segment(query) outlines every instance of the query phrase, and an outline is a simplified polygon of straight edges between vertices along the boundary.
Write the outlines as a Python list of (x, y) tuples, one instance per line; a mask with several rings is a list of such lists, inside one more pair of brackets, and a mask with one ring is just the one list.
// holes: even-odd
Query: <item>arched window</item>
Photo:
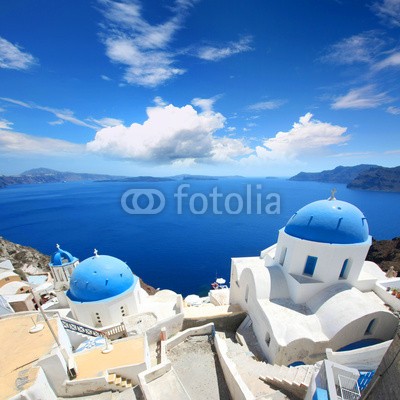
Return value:
[(347, 278), (349, 274), (351, 264), (350, 259), (346, 259), (343, 263), (339, 277), (339, 279), (347, 279)]
[(266, 332), (265, 341), (268, 347), (270, 345), (271, 337), (269, 332), (268, 331)]
[(376, 319), (372, 319), (369, 323), (365, 332), (365, 335), (371, 335), (374, 328), (376, 324)]
[(249, 291), (249, 287), (247, 284), (246, 289), (245, 296), (245, 300), (246, 304), (248, 301)]
[(304, 269), (303, 275), (313, 276), (315, 270), (318, 257), (310, 256), (308, 256)]

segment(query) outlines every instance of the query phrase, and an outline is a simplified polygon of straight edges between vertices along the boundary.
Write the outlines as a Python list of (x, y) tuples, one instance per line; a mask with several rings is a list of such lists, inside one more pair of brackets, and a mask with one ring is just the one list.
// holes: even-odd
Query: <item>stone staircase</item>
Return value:
[(108, 384), (112, 387), (113, 390), (116, 390), (120, 392), (124, 391), (128, 389), (132, 389), (133, 385), (130, 379), (126, 379), (119, 375), (114, 373), (112, 373), (108, 375), (107, 380)]
[(236, 364), (237, 370), (246, 385), (253, 394), (256, 399), (260, 399), (281, 400), (289, 398), (279, 391), (270, 387), (267, 383), (261, 380), (259, 376), (266, 376), (270, 371), (267, 363), (258, 361), (254, 358), (254, 354), (248, 351), (247, 347), (242, 346), (231, 338), (221, 335), (226, 341), (228, 348), (228, 357)]
[(267, 383), (291, 393), (292, 393), (297, 397), (303, 399), (310, 384), (315, 368), (313, 365), (304, 365), (296, 367), (291, 367), (267, 364), (266, 365), (260, 375), (260, 379)]

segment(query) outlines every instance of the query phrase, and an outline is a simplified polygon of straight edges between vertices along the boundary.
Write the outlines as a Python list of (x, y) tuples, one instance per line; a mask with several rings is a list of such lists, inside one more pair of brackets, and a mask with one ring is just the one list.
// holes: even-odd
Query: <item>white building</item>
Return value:
[(66, 292), (69, 288), (71, 276), (75, 268), (79, 264), (79, 260), (68, 252), (60, 248), (60, 247), (57, 243), (57, 251), (51, 256), (51, 260), (49, 264), (50, 272), (52, 276), (54, 283), (54, 289), (58, 300), (61, 307), (68, 307), (68, 304), (66, 296)]
[(134, 275), (128, 265), (122, 261), (114, 257), (105, 255), (98, 255), (96, 250), (95, 255), (85, 260), (78, 265), (73, 272), (70, 279), (70, 287), (67, 293), (67, 299), (73, 315), (76, 320), (95, 327), (101, 327), (118, 324), (122, 323), (124, 317), (137, 314), (139, 312), (140, 296), (140, 285), (138, 277)]
[(260, 257), (232, 258), (230, 304), (239, 304), (251, 317), (254, 332), (265, 355), (270, 362), (278, 364), (291, 364), (297, 362), (312, 364), (325, 357), (325, 349), (329, 347), (335, 351), (349, 345), (357, 347), (392, 339), (397, 325), (397, 318), (384, 306), (384, 302), (372, 291), (377, 283), (384, 275), (377, 265), (365, 260), (371, 241), (367, 220), (359, 209), (349, 203), (331, 198), (306, 205), (292, 216), (285, 227), (279, 230), (278, 243), (261, 252)]

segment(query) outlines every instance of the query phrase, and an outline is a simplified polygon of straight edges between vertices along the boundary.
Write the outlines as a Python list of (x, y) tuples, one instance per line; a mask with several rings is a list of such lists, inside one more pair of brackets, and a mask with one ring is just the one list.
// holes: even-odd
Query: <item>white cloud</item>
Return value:
[(108, 117), (103, 117), (105, 118), (97, 119), (91, 118), (87, 119), (88, 121), (93, 122), (101, 127), (111, 127), (120, 125), (124, 124), (122, 120)]
[(23, 70), (27, 70), (36, 64), (37, 64), (37, 60), (32, 55), (28, 53), (23, 51), (22, 48), (17, 45), (13, 44), (0, 36), (0, 68), (8, 69)]
[(65, 121), (61, 119), (57, 119), (59, 120), (49, 121), (48, 124), (54, 126), (65, 124), (64, 123)]
[(254, 150), (246, 146), (243, 139), (235, 139), (227, 137), (220, 138), (213, 138), (212, 143), (211, 157), (213, 161), (220, 162), (230, 162), (235, 159), (253, 153)]
[(285, 102), (284, 100), (276, 99), (277, 100), (264, 101), (253, 104), (246, 107), (250, 110), (254, 111), (271, 110), (276, 109), (282, 106)]
[(105, 75), (102, 75), (100, 76), (101, 78), (102, 79), (106, 81), (111, 81), (111, 78)]
[(68, 109), (58, 109), (50, 107), (38, 105), (34, 103), (29, 103), (14, 99), (6, 98), (1, 97), (0, 99), (7, 102), (24, 107), (24, 108), (35, 109), (48, 112), (56, 116), (59, 120), (50, 122), (50, 124), (57, 125), (55, 124), (60, 124), (60, 120), (64, 121), (69, 122), (76, 125), (85, 127), (93, 129), (98, 129), (98, 127), (87, 123), (79, 119), (74, 116), (74, 112)]
[(194, 98), (191, 103), (193, 105), (196, 107), (200, 108), (203, 112), (211, 112), (213, 108), (214, 104), (220, 97), (221, 96), (215, 96), (211, 98)]
[(109, 156), (140, 160), (169, 162), (177, 159), (210, 157), (212, 149), (213, 132), (224, 127), (225, 118), (222, 114), (211, 111), (199, 113), (190, 105), (176, 107), (171, 104), (166, 106), (157, 106), (147, 108), (148, 119), (142, 124), (134, 123), (129, 127), (121, 125), (102, 129), (96, 133), (95, 139), (87, 144), (88, 149), (93, 152), (102, 153)]
[(180, 107), (162, 104), (147, 109), (148, 119), (142, 124), (134, 123), (130, 126), (120, 125), (99, 130), (93, 140), (86, 145), (89, 151), (103, 154), (108, 156), (143, 161), (169, 163), (176, 165), (186, 165), (195, 162), (225, 162), (252, 153), (251, 149), (245, 145), (242, 139), (235, 139), (227, 137), (217, 137), (213, 134), (224, 127), (225, 117), (221, 114), (212, 110), (212, 102), (197, 98), (191, 102), (201, 108), (200, 113), (191, 105)]
[(240, 53), (250, 51), (254, 49), (251, 47), (252, 37), (250, 36), (245, 36), (237, 41), (233, 41), (223, 45), (217, 46), (203, 46), (198, 49), (195, 54), (198, 58), (209, 61), (218, 61), (223, 59)]
[(400, 107), (390, 106), (385, 110), (389, 113), (395, 115), (400, 115)]
[(5, 119), (0, 119), (0, 129), (13, 129), (11, 128), (13, 124), (13, 123)]
[(184, 74), (185, 70), (175, 66), (175, 55), (168, 49), (176, 33), (182, 26), (182, 22), (187, 9), (192, 2), (186, 1), (178, 1), (173, 9), (173, 15), (160, 24), (151, 24), (143, 17), (140, 3), (136, 1), (127, 1), (101, 0), (103, 14), (107, 21), (103, 33), (103, 41), (106, 47), (106, 53), (112, 62), (125, 65), (124, 79), (127, 83), (150, 87), (155, 87), (178, 75)]
[(386, 92), (377, 93), (374, 85), (368, 85), (363, 87), (355, 89), (351, 89), (347, 94), (336, 98), (331, 107), (334, 109), (364, 109), (375, 108), (381, 105), (391, 101)]
[(75, 154), (84, 151), (84, 146), (66, 141), (50, 138), (33, 136), (21, 133), (8, 131), (0, 130), (0, 153), (11, 153), (34, 154), (53, 155), (58, 153), (73, 153)]
[(373, 9), (386, 25), (388, 23), (396, 27), (400, 27), (400, 0), (382, 0), (374, 3), (372, 7)]
[(164, 106), (168, 104), (168, 103), (163, 100), (162, 97), (158, 96), (156, 96), (153, 100), (154, 103), (158, 106)]
[(389, 56), (378, 62), (373, 66), (373, 69), (377, 71), (390, 67), (400, 67), (400, 52), (394, 52)]
[(263, 146), (256, 146), (256, 154), (249, 157), (250, 162), (256, 159), (282, 161), (286, 162), (290, 159), (295, 159), (307, 156), (311, 153), (317, 153), (322, 149), (334, 145), (341, 144), (349, 140), (349, 135), (345, 136), (347, 128), (313, 119), (310, 112), (299, 118), (299, 122), (294, 123), (292, 129), (286, 132), (278, 132), (275, 136), (264, 141)]
[(233, 132), (236, 131), (237, 128), (232, 126), (228, 127), (225, 129), (229, 132)]
[(372, 63), (375, 57), (383, 47), (384, 42), (380, 37), (379, 31), (367, 31), (344, 39), (329, 47), (326, 54), (320, 58), (321, 61), (339, 64)]

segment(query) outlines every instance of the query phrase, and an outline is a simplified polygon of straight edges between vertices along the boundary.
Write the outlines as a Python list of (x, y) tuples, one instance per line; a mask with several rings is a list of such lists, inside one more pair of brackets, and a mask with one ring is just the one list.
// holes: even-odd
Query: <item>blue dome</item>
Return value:
[(284, 230), (289, 235), (302, 239), (317, 242), (337, 244), (352, 244), (365, 242), (369, 236), (369, 230), (367, 221), (364, 215), (358, 208), (351, 204), (343, 201), (333, 200), (321, 200), (309, 204), (302, 208), (290, 218)]
[(73, 256), (68, 252), (63, 250), (59, 247), (58, 247), (56, 252), (51, 256), (51, 262), (48, 264), (52, 267), (61, 266), (67, 264), (73, 263), (78, 260), (77, 258)]
[(83, 261), (77, 266), (72, 274), (70, 281), (70, 288), (66, 294), (72, 301), (81, 302), (87, 302), (98, 301), (108, 299), (121, 294), (135, 286), (138, 278), (134, 276), (128, 265), (117, 258), (105, 255), (101, 255), (91, 257)]

